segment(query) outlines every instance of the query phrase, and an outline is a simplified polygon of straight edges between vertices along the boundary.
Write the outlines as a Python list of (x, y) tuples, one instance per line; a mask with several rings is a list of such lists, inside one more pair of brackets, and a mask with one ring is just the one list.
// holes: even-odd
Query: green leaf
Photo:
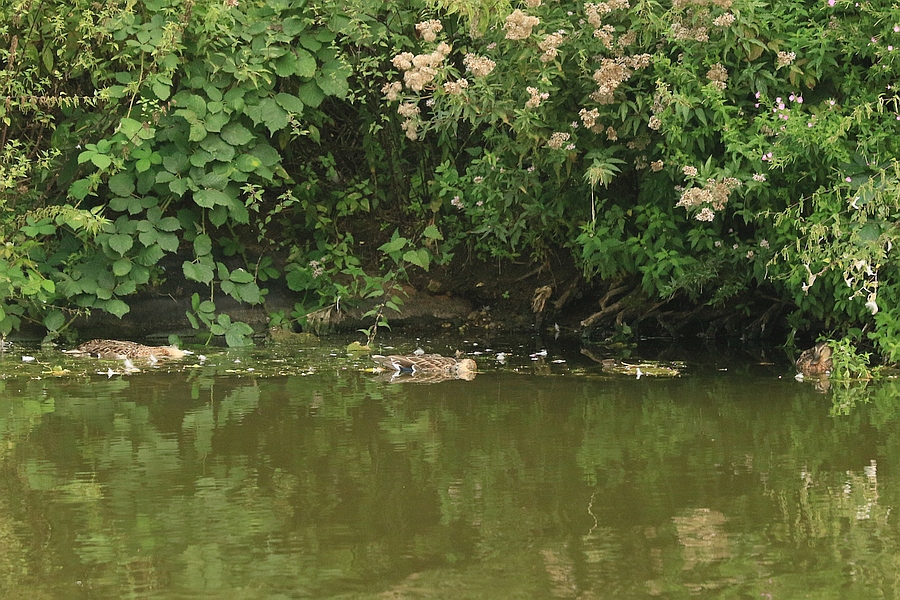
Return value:
[(164, 217), (157, 222), (156, 225), (157, 228), (163, 231), (171, 232), (181, 229), (181, 225), (176, 217)]
[(254, 136), (252, 132), (241, 124), (236, 122), (231, 122), (223, 128), (220, 135), (226, 142), (232, 146), (240, 146), (248, 143), (254, 139)]
[(325, 94), (313, 80), (300, 85), (297, 94), (298, 98), (307, 106), (314, 108), (318, 107), (325, 98)]
[(153, 245), (157, 242), (158, 234), (157, 229), (152, 229), (140, 233), (138, 237), (139, 241), (146, 247)]
[(276, 102), (284, 109), (291, 113), (302, 114), (304, 107), (303, 102), (295, 96), (284, 93), (278, 93), (275, 98)]
[(229, 215), (236, 223), (243, 224), (249, 223), (249, 212), (243, 203), (235, 199), (231, 203), (229, 207)]
[(50, 331), (54, 332), (59, 330), (65, 323), (65, 316), (60, 310), (52, 310), (43, 318), (43, 325)]
[(211, 134), (204, 139), (200, 145), (203, 149), (211, 153), (214, 158), (223, 162), (229, 162), (233, 159), (235, 152), (234, 147), (229, 144), (217, 134)]
[(212, 283), (214, 275), (212, 269), (206, 265), (185, 261), (183, 264), (183, 273), (186, 279), (207, 284)]
[(189, 94), (184, 98), (182, 99), (179, 93), (180, 105), (191, 111), (201, 120), (206, 114), (206, 101), (198, 95), (194, 94)]
[(70, 185), (67, 196), (77, 200), (83, 200), (91, 191), (91, 181), (86, 178), (77, 180)]
[(418, 251), (412, 250), (407, 251), (403, 256), (404, 260), (421, 268), (427, 271), (430, 265), (430, 255), (426, 249), (419, 249)]
[(108, 186), (111, 192), (118, 196), (122, 196), (126, 197), (131, 195), (134, 190), (134, 179), (128, 172), (121, 172), (110, 178), (108, 182)]
[(295, 74), (299, 68), (297, 58), (292, 52), (289, 52), (277, 58), (273, 63), (275, 73), (280, 77), (289, 77)]
[(220, 227), (227, 222), (229, 215), (229, 210), (225, 206), (219, 205), (208, 211), (208, 216), (210, 223), (216, 227)]
[(114, 262), (112, 266), (113, 273), (118, 277), (122, 277), (126, 275), (131, 272), (132, 267), (132, 263), (128, 258), (124, 258)]
[(134, 243), (134, 239), (130, 235), (124, 234), (111, 235), (109, 239), (109, 245), (111, 249), (117, 252), (121, 255), (123, 255), (131, 249)]
[(205, 173), (196, 183), (204, 188), (208, 188), (222, 190), (226, 187), (230, 180), (225, 174), (213, 171)]
[(203, 167), (209, 162), (213, 160), (213, 156), (208, 152), (202, 149), (196, 149), (190, 156), (189, 160), (191, 165), (198, 167)]
[(176, 174), (184, 172), (191, 166), (187, 155), (180, 152), (174, 152), (163, 157), (163, 165), (165, 169), (171, 173)]
[(204, 121), (205, 128), (210, 132), (219, 132), (231, 121), (232, 115), (222, 112), (208, 115)]
[(302, 48), (295, 48), (296, 61), (294, 70), (294, 74), (301, 77), (311, 78), (316, 74), (317, 64), (313, 55)]
[(289, 17), (283, 21), (283, 32), (287, 35), (293, 37), (305, 29), (306, 25), (305, 20), (298, 17)]
[(435, 225), (432, 224), (426, 227), (423, 234), (426, 238), (437, 240), (442, 240), (444, 239), (442, 235)]
[(348, 79), (350, 72), (348, 67), (338, 60), (332, 60), (327, 62), (322, 66), (321, 73), (316, 78), (316, 82), (325, 94), (335, 96), (339, 98), (345, 98), (349, 88)]
[(110, 157), (104, 154), (92, 153), (90, 160), (97, 168), (102, 169), (109, 167), (112, 161)]
[(159, 100), (166, 101), (170, 97), (171, 91), (171, 87), (160, 82), (156, 82), (151, 85), (152, 92), (156, 95)]
[(261, 300), (261, 294), (258, 285), (254, 282), (250, 283), (238, 285), (237, 290), (240, 300), (252, 305), (258, 304)]
[(318, 52), (322, 47), (322, 40), (317, 39), (316, 35), (309, 34), (301, 36), (298, 40), (300, 45), (309, 50), (313, 52)]
[(404, 237), (397, 237), (391, 241), (381, 245), (378, 249), (388, 254), (396, 252), (404, 248), (408, 242), (408, 239)]
[(210, 236), (206, 234), (198, 234), (194, 241), (194, 252), (197, 257), (205, 256), (211, 254), (212, 244)]
[(169, 188), (172, 192), (180, 197), (184, 195), (190, 186), (190, 180), (186, 179), (175, 179), (169, 183)]
[(238, 268), (231, 272), (229, 278), (232, 282), (237, 283), (250, 283), (254, 281), (254, 278), (252, 274), (241, 268)]
[(258, 157), (251, 154), (240, 155), (234, 163), (235, 167), (240, 171), (246, 173), (253, 173), (258, 167), (262, 166), (262, 162)]
[(104, 307), (106, 311), (120, 318), (130, 311), (130, 307), (124, 301), (117, 299), (110, 299)]
[(288, 114), (273, 98), (264, 98), (259, 105), (259, 119), (269, 130), (271, 135), (287, 127), (289, 123)]
[(130, 140), (136, 137), (139, 132), (143, 129), (143, 124), (137, 120), (126, 117), (121, 119), (119, 126), (119, 131), (121, 132)]
[(281, 162), (281, 156), (275, 148), (267, 144), (258, 144), (251, 150), (251, 154), (259, 158), (265, 166), (270, 167)]
[(200, 122), (190, 123), (189, 141), (195, 142), (202, 141), (208, 135), (207, 131), (203, 125)]
[(212, 208), (217, 205), (228, 206), (231, 202), (231, 198), (225, 193), (219, 190), (207, 189), (201, 189), (194, 193), (193, 197), (196, 204), (204, 208)]
[(158, 246), (163, 250), (169, 252), (176, 252), (178, 249), (180, 244), (180, 240), (178, 236), (172, 233), (167, 233), (159, 232), (157, 240)]

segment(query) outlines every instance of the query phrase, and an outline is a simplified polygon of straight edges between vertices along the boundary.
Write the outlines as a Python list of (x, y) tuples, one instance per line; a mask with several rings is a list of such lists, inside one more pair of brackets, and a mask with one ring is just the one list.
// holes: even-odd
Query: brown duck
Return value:
[(406, 356), (394, 355), (385, 356), (379, 355), (372, 355), (372, 359), (378, 364), (386, 368), (402, 373), (442, 373), (465, 378), (466, 375), (474, 374), (477, 370), (477, 366), (474, 360), (466, 358), (460, 359), (434, 354), (423, 354)]
[(833, 365), (832, 356), (832, 349), (827, 342), (819, 342), (813, 347), (802, 352), (796, 363), (797, 371), (804, 375), (818, 375), (827, 373), (831, 371)]
[(83, 343), (73, 350), (66, 351), (66, 353), (77, 355), (86, 355), (104, 359), (122, 360), (147, 359), (152, 361), (161, 358), (183, 358), (188, 353), (173, 346), (148, 346), (130, 341), (95, 339)]

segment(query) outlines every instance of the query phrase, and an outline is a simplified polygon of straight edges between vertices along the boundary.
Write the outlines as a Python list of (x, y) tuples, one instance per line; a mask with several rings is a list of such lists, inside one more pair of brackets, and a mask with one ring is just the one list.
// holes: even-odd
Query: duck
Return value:
[(819, 375), (827, 373), (831, 371), (833, 365), (832, 354), (832, 349), (828, 342), (818, 342), (814, 347), (802, 352), (796, 363), (796, 367), (798, 372), (804, 375)]
[(387, 356), (377, 355), (372, 355), (372, 359), (379, 365), (393, 370), (399, 373), (443, 373), (463, 377), (477, 372), (477, 365), (473, 359), (448, 357), (437, 354), (415, 354), (413, 355), (391, 355)]
[(74, 349), (64, 352), (75, 355), (86, 355), (103, 359), (124, 360), (147, 359), (153, 362), (160, 358), (182, 358), (188, 353), (174, 346), (148, 346), (130, 341), (102, 339), (94, 339), (83, 343)]

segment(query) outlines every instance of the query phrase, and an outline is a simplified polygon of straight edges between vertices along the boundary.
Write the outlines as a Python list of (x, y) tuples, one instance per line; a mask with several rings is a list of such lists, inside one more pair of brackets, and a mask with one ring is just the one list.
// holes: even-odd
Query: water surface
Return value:
[[(532, 356), (520, 345), (479, 350), (482, 372), (473, 380), (426, 384), (389, 382), (365, 369), (371, 364), (326, 343), (317, 348), (216, 351), (122, 375), (115, 364), (16, 349), (0, 358), (0, 548), (0, 598), (51, 598), (853, 598), (898, 597), (900, 536), (894, 509), (900, 504), (898, 392), (892, 381), (860, 392), (834, 386), (826, 393), (793, 379), (787, 361), (764, 364), (687, 360), (678, 378), (611, 374), (573, 349)], [(500, 350), (509, 354), (505, 365), (494, 360)]]

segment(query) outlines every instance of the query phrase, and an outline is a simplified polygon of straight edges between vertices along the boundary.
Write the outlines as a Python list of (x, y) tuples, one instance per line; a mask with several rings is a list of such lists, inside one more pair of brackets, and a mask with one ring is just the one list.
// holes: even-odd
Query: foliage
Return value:
[[(760, 285), (796, 304), (798, 315), (840, 328), (871, 320), (875, 306), (893, 306), (891, 253), (895, 244), (898, 108), (893, 92), (900, 41), (900, 12), (883, 3), (824, 2), (819, 4), (675, 1), (670, 7), (653, 1), (614, 0), (575, 6), (531, 0), (501, 16), (506, 21), (481, 35), (468, 35), (464, 28), (431, 20), (416, 25), (422, 39), (415, 48), (401, 47), (393, 58), (394, 73), (382, 91), (397, 107), (408, 139), (440, 149), (445, 159), (435, 171), (435, 201), (451, 213), (444, 218), (451, 244), (464, 241), (485, 256), (513, 256), (523, 249), (539, 255), (549, 239), (569, 245), (582, 262), (586, 275), (604, 278), (639, 277), (646, 292), (668, 297), (680, 294), (717, 305)], [(887, 338), (881, 335), (879, 345), (889, 351)], [(885, 318), (875, 319), (876, 337)], [(820, 287), (809, 293), (817, 277)]]
[(844, 339), (829, 342), (833, 350), (832, 359), (833, 364), (830, 375), (834, 380), (868, 379), (872, 377), (869, 369), (870, 353), (860, 353), (856, 348), (855, 340), (848, 336)]
[[(44, 322), (52, 338), (75, 316), (97, 308), (122, 316), (134, 291), (178, 276), (204, 288), (202, 304), (227, 295), (245, 304), (263, 304), (270, 283), (279, 279), (299, 297), (294, 312), (277, 318), (305, 322), (314, 312), (339, 310), (341, 303), (390, 297), (409, 267), (426, 270), (464, 251), (485, 259), (543, 258), (552, 248), (567, 247), (589, 278), (639, 281), (647, 295), (721, 305), (758, 292), (795, 307), (792, 325), (866, 330), (880, 351), (893, 360), (898, 358), (896, 260), (900, 111), (893, 87), (900, 64), (900, 11), (889, 3), (840, 0), (767, 5), (751, 0), (612, 1), (571, 4), (526, 0), (520, 5), (462, 0), (268, 2), (228, 2), (50, 2), (10, 4), (0, 8), (0, 87), (8, 101), (1, 107), (0, 232), (3, 242), (0, 335), (19, 327), (23, 318)], [(211, 331), (221, 315), (193, 308), (193, 324)], [(45, 209), (67, 211), (68, 217), (38, 218)], [(182, 272), (162, 267), (174, 258)]]
[[(250, 212), (263, 212), (262, 227), (288, 206), (283, 196), (276, 202), (269, 202), (258, 186), (285, 186), (293, 181), (282, 165), (296, 136), (318, 137), (317, 123), (324, 118), (319, 108), (325, 98), (346, 96), (348, 69), (331, 44), (336, 36), (310, 9), (283, 3), (194, 2), (188, 6), (163, 0), (144, 4), (106, 3), (98, 15), (90, 3), (50, 3), (6, 7), (4, 35), (11, 43), (2, 80), (7, 97), (19, 98), (18, 104), (6, 103), (4, 137), (20, 141), (6, 146), (4, 189), (49, 179), (61, 188), (55, 195), (32, 193), (34, 205), (68, 199), (85, 225), (57, 219), (66, 232), (47, 221), (28, 222), (25, 237), (38, 237), (48, 256), (59, 255), (43, 275), (50, 298), (5, 293), (13, 314), (24, 314), (27, 302), (73, 303), (82, 310), (100, 308), (120, 316), (129, 310), (121, 298), (164, 276), (160, 264), (165, 255), (189, 251), (193, 257), (183, 261), (183, 278), (208, 286), (210, 303), (218, 291), (250, 305), (262, 302), (267, 291), (258, 284), (279, 276), (270, 258), (250, 256), (241, 240), (251, 226)], [(214, 321), (201, 320), (232, 343), (244, 341), (227, 315), (218, 315)], [(21, 247), (14, 247), (6, 261), (12, 266), (31, 258)], [(107, 216), (99, 229), (93, 221), (101, 213)], [(80, 245), (70, 239), (84, 230)], [(47, 156), (41, 161), (27, 160), (30, 155)], [(259, 236), (267, 244), (272, 234)]]

